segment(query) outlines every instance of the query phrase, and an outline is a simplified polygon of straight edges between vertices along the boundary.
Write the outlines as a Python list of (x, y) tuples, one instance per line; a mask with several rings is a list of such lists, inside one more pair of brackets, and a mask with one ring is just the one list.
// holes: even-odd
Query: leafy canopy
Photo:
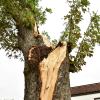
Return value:
[[(64, 19), (66, 23), (66, 25), (65, 29), (62, 33), (62, 35), (60, 39), (62, 41), (70, 42), (73, 44), (72, 47), (74, 51), (76, 48), (77, 52), (73, 57), (72, 53), (69, 54), (71, 66), (71, 71), (74, 72), (81, 70), (81, 66), (85, 64), (86, 63), (84, 59), (88, 56), (91, 57), (93, 54), (93, 50), (95, 46), (96, 42), (100, 44), (100, 15), (99, 15), (96, 13), (95, 12), (91, 13), (89, 11), (89, 7), (90, 3), (89, 0), (67, 0), (67, 2), (69, 5), (70, 9), (69, 13), (64, 16)], [(29, 29), (32, 29), (34, 26), (35, 22), (38, 24), (44, 24), (46, 20), (46, 12), (52, 13), (51, 12), (53, 11), (51, 9), (47, 8), (46, 7), (44, 11), (39, 5), (40, 0), (0, 0), (0, 42), (1, 48), (2, 48), (9, 52), (8, 53), (9, 56), (15, 55), (17, 55), (19, 49), (18, 48), (18, 38), (17, 31), (18, 33), (17, 26), (23, 26)], [(79, 24), (83, 19), (83, 15), (88, 12), (89, 13), (90, 13), (90, 23), (88, 26), (87, 30), (82, 35), (81, 30)], [(54, 39), (54, 46), (57, 42), (56, 39), (55, 41)], [(46, 32), (43, 33), (46, 34), (48, 36)], [(18, 56), (14, 56), (16, 57)]]
[(41, 0), (0, 0), (0, 42), (1, 48), (5, 49), (6, 50), (9, 57), (12, 57), (10, 56), (15, 55), (15, 57), (17, 57), (17, 53), (19, 48), (18, 47), (18, 37), (17, 33), (18, 31), (17, 26), (22, 26), (28, 28), (28, 29), (32, 29), (34, 27), (35, 21), (38, 24), (44, 24), (46, 20), (46, 12), (52, 13), (51, 9), (47, 8), (44, 9), (46, 10), (42, 10), (42, 7), (39, 7), (39, 1)]
[[(90, 13), (89, 11), (89, 7), (90, 3), (88, 0), (67, 0), (69, 4), (70, 7), (70, 11), (69, 12), (64, 18), (66, 22), (66, 26), (65, 30), (62, 34), (61, 39), (64, 40), (65, 40), (72, 43), (73, 44), (72, 47), (75, 51), (76, 48), (77, 52), (75, 56), (74, 54), (74, 56), (70, 54), (71, 64), (72, 72), (81, 70), (81, 66), (85, 65), (86, 63), (84, 59), (88, 56), (89, 57), (91, 57), (93, 54), (93, 50), (95, 46), (96, 43), (100, 44), (100, 15), (98, 15), (98, 14), (94, 12)], [(90, 15), (90, 22), (87, 29), (84, 33), (83, 35), (81, 32), (81, 30), (79, 25), (82, 20), (84, 20), (83, 16), (85, 13), (89, 13)]]

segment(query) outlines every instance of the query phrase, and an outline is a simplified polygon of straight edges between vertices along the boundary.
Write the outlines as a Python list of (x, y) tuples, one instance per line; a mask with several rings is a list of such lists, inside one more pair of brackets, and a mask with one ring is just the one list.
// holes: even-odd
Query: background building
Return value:
[(71, 93), (72, 97), (71, 100), (100, 100), (100, 83), (95, 83), (93, 84), (83, 85), (81, 86), (71, 87)]

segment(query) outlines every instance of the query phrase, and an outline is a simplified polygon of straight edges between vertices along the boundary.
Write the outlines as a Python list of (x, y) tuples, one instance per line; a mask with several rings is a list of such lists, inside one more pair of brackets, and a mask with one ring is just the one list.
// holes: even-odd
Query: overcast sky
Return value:
[[(8, 59), (5, 55), (4, 49), (3, 51), (2, 49), (0, 52), (0, 100), (3, 100), (4, 98), (7, 100), (12, 100), (10, 99), (19, 100), (23, 100), (24, 90), (24, 78), (23, 73), (24, 63), (19, 60), (12, 59)], [(42, 1), (41, 5), (48, 6), (52, 8), (54, 13), (50, 15), (50, 14), (46, 17), (48, 17), (48, 20), (45, 25), (40, 28), (41, 31), (45, 30), (49, 32), (52, 39), (56, 38), (57, 39), (59, 38), (60, 34), (64, 29), (64, 25), (63, 16), (67, 13), (68, 9), (68, 7), (66, 7), (66, 3), (64, 3), (68, 0), (48, 0), (48, 3), (47, 0), (42, 0)], [(100, 51), (100, 47), (98, 46), (97, 45), (95, 49), (94, 55), (93, 57), (89, 59), (87, 57), (87, 62), (86, 66), (84, 66), (80, 72), (76, 73), (70, 75), (71, 82), (71, 86), (75, 86), (80, 85), (93, 83), (100, 82), (100, 76), (99, 78), (100, 68)], [(98, 0), (90, 0), (92, 4), (91, 5), (91, 9), (99, 12), (100, 14), (100, 9), (98, 9), (100, 6), (100, 1)], [(80, 24), (83, 32), (85, 30), (87, 26), (89, 21), (89, 16), (88, 18), (87, 13), (84, 17), (87, 19)], [(8, 99), (6, 99), (7, 97)]]

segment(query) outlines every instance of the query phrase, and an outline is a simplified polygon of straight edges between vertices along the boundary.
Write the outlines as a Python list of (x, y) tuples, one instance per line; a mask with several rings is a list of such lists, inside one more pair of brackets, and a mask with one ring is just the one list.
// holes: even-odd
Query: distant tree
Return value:
[[(66, 24), (65, 30), (62, 33), (62, 35), (59, 41), (54, 40), (53, 43), (50, 43), (46, 36), (48, 36), (46, 32), (43, 33), (45, 34), (40, 34), (39, 29), (38, 31), (38, 26), (45, 23), (46, 19), (46, 12), (52, 13), (52, 10), (46, 7), (44, 11), (39, 5), (39, 0), (0, 0), (0, 45), (7, 53), (8, 57), (12, 57), (19, 58), (23, 53), (23, 57), (25, 65), (24, 69), (25, 83), (25, 87), (24, 100), (70, 100), (70, 93), (69, 72), (77, 72), (81, 70), (81, 66), (85, 65), (86, 63), (84, 59), (88, 56), (89, 57), (93, 56), (93, 51), (96, 43), (100, 44), (100, 17), (97, 13), (93, 12), (89, 12), (89, 4), (90, 4), (88, 0), (68, 0), (65, 2), (69, 4), (70, 9), (69, 13), (64, 16), (64, 17)], [(79, 24), (83, 19), (83, 15), (87, 12), (90, 13), (90, 22), (86, 31), (82, 35), (81, 30)], [(73, 50), (77, 50), (76, 55), (73, 56), (72, 53)]]

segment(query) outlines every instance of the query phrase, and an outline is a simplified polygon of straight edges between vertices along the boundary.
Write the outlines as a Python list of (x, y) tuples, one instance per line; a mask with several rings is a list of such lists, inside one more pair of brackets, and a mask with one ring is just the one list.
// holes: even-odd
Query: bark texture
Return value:
[(70, 96), (69, 79), (69, 63), (65, 61), (68, 61), (68, 59), (66, 55), (66, 46), (57, 46), (57, 48), (53, 50), (52, 49), (50, 46), (50, 44), (45, 37), (38, 34), (37, 33), (37, 29), (30, 30), (24, 27), (20, 26), (19, 28), (18, 26), (18, 33), (19, 41), (18, 39), (20, 49), (22, 50), (25, 62), (24, 74), (25, 78), (25, 85), (24, 100), (70, 100)]
[(31, 66), (26, 64), (25, 67), (27, 66), (29, 68), (26, 72), (26, 68), (24, 71), (25, 81), (25, 89), (24, 96), (24, 100), (39, 100), (40, 90), (40, 88), (41, 84), (40, 86), (39, 75), (39, 70), (37, 68), (38, 66), (33, 65), (33, 67), (31, 67)]
[(70, 86), (69, 73), (69, 66), (67, 56), (64, 61), (62, 63), (58, 73), (58, 78), (56, 83), (55, 90), (53, 96), (54, 94), (53, 99), (54, 100), (71, 100)]
[[(33, 62), (34, 63), (29, 62), (28, 58), (30, 47), (31, 49), (33, 45), (38, 46), (45, 44), (43, 42), (43, 38), (40, 36), (36, 37), (36, 35), (38, 35), (36, 28), (35, 30), (33, 29), (29, 29), (21, 25), (19, 25), (18, 27), (17, 25), (18, 31), (18, 44), (20, 48), (21, 52), (22, 51), (24, 58), (24, 63), (25, 61), (24, 66), (25, 66), (24, 69), (25, 87), (24, 94), (24, 100), (39, 100), (40, 88), (39, 73), (39, 71), (37, 63)], [(37, 61), (39, 60), (35, 57), (37, 56), (34, 56)]]
[[(65, 62), (68, 61), (68, 60), (66, 56), (66, 45), (61, 45), (63, 46), (58, 46), (56, 49), (52, 50), (51, 47), (43, 46), (33, 46), (29, 51), (29, 58), (27, 63), (25, 64), (29, 64), (30, 68), (28, 75), (26, 73), (26, 78), (28, 77), (29, 81), (27, 82), (26, 87), (29, 87), (25, 90), (29, 90), (29, 92), (26, 91), (25, 93), (28, 93), (28, 98), (30, 94), (30, 98), (26, 99), (27, 97), (26, 95), (25, 100), (43, 100), (70, 100), (70, 96), (69, 79), (69, 62)], [(32, 88), (33, 85), (33, 90)], [(34, 76), (36, 77), (33, 77)]]

